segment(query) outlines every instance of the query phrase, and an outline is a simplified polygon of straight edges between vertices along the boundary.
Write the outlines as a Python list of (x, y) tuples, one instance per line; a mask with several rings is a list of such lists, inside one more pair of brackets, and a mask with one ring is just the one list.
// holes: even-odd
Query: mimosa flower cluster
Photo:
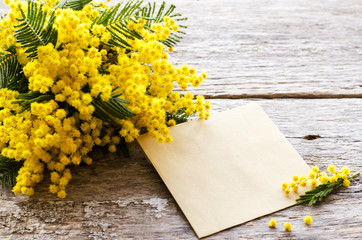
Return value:
[(289, 184), (285, 182), (282, 184), (282, 188), (285, 194), (289, 194), (292, 191), (297, 193), (300, 187), (305, 187), (309, 184), (312, 189), (314, 189), (320, 184), (334, 183), (338, 181), (338, 179), (343, 178), (343, 187), (349, 187), (350, 184), (349, 175), (351, 171), (347, 166), (343, 167), (339, 170), (333, 165), (329, 165), (326, 172), (320, 172), (319, 167), (315, 166), (313, 167), (307, 176), (303, 175), (299, 176), (293, 176), (293, 180)]
[[(51, 183), (48, 190), (61, 198), (66, 197), (66, 187), (72, 176), (69, 169), (70, 165), (91, 164), (92, 160), (87, 154), (96, 146), (107, 147), (110, 152), (115, 152), (121, 142), (133, 142), (142, 132), (147, 132), (159, 142), (171, 142), (172, 138), (169, 134), (169, 127), (176, 124), (174, 117), (181, 112), (188, 116), (196, 113), (200, 119), (209, 119), (210, 103), (201, 96), (195, 96), (189, 92), (183, 95), (176, 91), (175, 87), (185, 90), (191, 86), (198, 87), (206, 77), (205, 73), (198, 74), (195, 69), (185, 65), (174, 67), (168, 59), (169, 53), (173, 48), (165, 45), (165, 41), (179, 28), (175, 20), (167, 15), (149, 25), (149, 20), (138, 16), (131, 17), (119, 23), (101, 24), (103, 17), (102, 13), (109, 8), (102, 2), (92, 2), (79, 9), (55, 7), (60, 3), (56, 0), (39, 1), (33, 2), (49, 14), (43, 28), (46, 28), (51, 14), (54, 16), (53, 27), (57, 32), (57, 41), (41, 45), (35, 49), (37, 55), (34, 59), (28, 56), (31, 47), (19, 43), (17, 36), (23, 14), (32, 11), (24, 0), (5, 0), (5, 4), (11, 6), (8, 15), (0, 20), (0, 47), (15, 49), (16, 58), (28, 83), (26, 94), (35, 95), (31, 102), (23, 96), (24, 92), (2, 86), (0, 93), (0, 148), (2, 156), (23, 163), (16, 179), (16, 185), (12, 188), (15, 194), (23, 193), (30, 196), (34, 194), (34, 186), (42, 181), (45, 172), (49, 171)], [(113, 30), (118, 28), (126, 34), (132, 34), (139, 37), (118, 38)], [(125, 107), (117, 112), (119, 104)]]

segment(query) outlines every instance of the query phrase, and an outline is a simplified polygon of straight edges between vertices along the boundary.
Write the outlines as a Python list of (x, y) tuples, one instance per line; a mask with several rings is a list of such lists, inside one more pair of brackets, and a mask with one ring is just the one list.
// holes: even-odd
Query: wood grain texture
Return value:
[(179, 11), (189, 18), (187, 34), (171, 58), (176, 64), (187, 63), (201, 71), (206, 71), (209, 77), (195, 92), (209, 96), (215, 97), (227, 95), (250, 97), (261, 94), (265, 96), (269, 94), (297, 94), (307, 96), (350, 94), (358, 94), (361, 98), (362, 88), (361, 76), (362, 72), (362, 1), (356, 0), (341, 1), (335, 0), (330, 1), (282, 0), (229, 0), (225, 1), (213, 0), (194, 1), (190, 0), (172, 0)]
[[(14, 197), (9, 191), (2, 191), (0, 203), (0, 238), (9, 237), (13, 239), (177, 239), (198, 239), (172, 197), (154, 169), (147, 161), (138, 145), (132, 144), (132, 158), (128, 159), (100, 151), (93, 152), (94, 165), (72, 169), (73, 177), (68, 189), (68, 197), (64, 200), (60, 200), (47, 193), (48, 182), (43, 182), (37, 187), (35, 196), (29, 199), (23, 196)], [(252, 100), (240, 99), (242, 100), (212, 100), (214, 113), (252, 102), (258, 102), (287, 137), (308, 164), (324, 167), (331, 163), (340, 166), (347, 165), (358, 171), (362, 171), (362, 122), (361, 99), (334, 99), (322, 100), (314, 99), (308, 100), (292, 99)], [(227, 230), (205, 239), (332, 239), (357, 239), (361, 238), (362, 214), (361, 193), (362, 177), (353, 182), (350, 188), (344, 189), (326, 199), (326, 203), (314, 207), (296, 206)], [(303, 224), (303, 217), (308, 214), (312, 215), (315, 221), (309, 228)], [(293, 224), (293, 230), (290, 234), (284, 231), (282, 225), (286, 220)], [(268, 222), (272, 217), (276, 219), (278, 224), (276, 229), (268, 229)], [(322, 136), (315, 140), (307, 140), (302, 137), (312, 134)]]

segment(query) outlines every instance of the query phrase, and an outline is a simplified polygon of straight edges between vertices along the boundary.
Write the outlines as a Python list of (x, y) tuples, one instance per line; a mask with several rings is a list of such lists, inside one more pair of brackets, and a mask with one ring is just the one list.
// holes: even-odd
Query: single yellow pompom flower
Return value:
[(336, 175), (334, 175), (330, 177), (329, 180), (332, 184), (333, 183), (337, 181), (338, 179)]
[(269, 227), (271, 228), (275, 228), (276, 224), (276, 220), (275, 219), (271, 219), (269, 223)]
[(345, 166), (346, 167), (342, 167), (341, 170), (341, 172), (346, 175), (347, 175), (351, 172), (349, 168)]
[(288, 184), (284, 182), (282, 185), (282, 189), (285, 190), (287, 187), (288, 189)]
[(284, 192), (287, 196), (290, 192), (290, 189), (288, 188), (284, 190)]
[(333, 173), (335, 172), (336, 168), (334, 165), (329, 165), (328, 168), (328, 172)]
[(322, 184), (326, 184), (329, 180), (328, 176), (327, 175), (323, 175), (320, 179), (320, 180)]
[(304, 220), (305, 224), (309, 225), (313, 222), (313, 218), (309, 215), (306, 215), (304, 218)]
[(66, 192), (63, 190), (62, 190), (58, 192), (57, 195), (59, 198), (65, 198), (66, 196)]
[(299, 177), (295, 175), (294, 177), (293, 175), (293, 181), (297, 182), (299, 179)]
[(109, 151), (112, 152), (116, 152), (116, 150), (117, 150), (115, 145), (110, 145), (108, 148)]
[(168, 124), (171, 128), (171, 126), (175, 126), (176, 125), (176, 121), (173, 119), (172, 119), (168, 121)]
[(312, 180), (310, 183), (310, 184), (313, 189), (317, 187), (318, 183), (318, 181), (316, 180)]
[(310, 171), (309, 174), (309, 179), (315, 179), (316, 175), (314, 171)]
[(305, 180), (301, 180), (303, 181), (300, 181), (300, 186), (302, 187), (306, 187), (307, 186), (307, 182)]
[(312, 168), (312, 170), (316, 175), (319, 171), (319, 167), (315, 166)]
[(350, 185), (350, 181), (348, 179), (344, 179), (343, 184), (344, 187), (349, 187)]
[(22, 187), (21, 190), (22, 193), (26, 195), (31, 196), (34, 194), (34, 189), (31, 187)]
[(58, 191), (58, 187), (55, 185), (50, 185), (49, 188), (49, 192), (52, 193), (57, 193)]
[(291, 231), (292, 230), (292, 226), (291, 223), (287, 222), (285, 222), (284, 225), (285, 230), (287, 231)]

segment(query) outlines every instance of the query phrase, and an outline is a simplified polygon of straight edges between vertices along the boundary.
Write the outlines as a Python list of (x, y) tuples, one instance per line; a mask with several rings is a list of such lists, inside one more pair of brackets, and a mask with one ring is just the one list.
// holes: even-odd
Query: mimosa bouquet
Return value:
[(132, 142), (142, 133), (148, 133), (160, 142), (170, 142), (169, 127), (184, 121), (194, 113), (200, 118), (208, 119), (210, 104), (201, 96), (196, 97), (191, 93), (179, 94), (174, 88), (185, 90), (190, 86), (197, 87), (206, 77), (205, 73), (197, 74), (196, 70), (185, 65), (176, 68), (168, 60), (168, 52), (173, 52), (173, 46), (180, 40), (183, 33), (178, 29), (185, 27), (179, 24), (184, 18), (179, 14), (174, 12), (175, 6), (166, 7), (165, 2), (159, 6), (141, 1), (131, 1), (111, 7), (102, 2), (94, 2), (90, 0), (52, 0), (36, 1), (4, 0), (10, 9), (7, 15), (0, 20), (0, 146), (0, 174), (2, 185), (12, 186), (14, 194), (22, 193), (30, 196), (34, 194), (34, 186), (43, 180), (44, 175), (49, 175), (51, 182), (48, 190), (63, 199), (66, 195), (66, 187), (71, 178), (70, 165), (91, 164), (93, 160), (87, 155), (96, 146), (106, 147), (112, 153), (124, 148), (126, 143)]

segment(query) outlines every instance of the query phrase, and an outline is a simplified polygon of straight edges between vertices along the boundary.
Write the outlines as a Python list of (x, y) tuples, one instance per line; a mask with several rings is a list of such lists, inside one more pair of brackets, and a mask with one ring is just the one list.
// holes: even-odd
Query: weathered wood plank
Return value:
[[(301, 0), (289, 1), (279, 0), (275, 1), (263, 0), (231, 0), (227, 1), (209, 0), (204, 1), (182, 0), (172, 0), (180, 12), (189, 17), (187, 34), (172, 56), (173, 62), (180, 64), (186, 62), (200, 70), (208, 72), (209, 78), (194, 92), (212, 97), (271, 97), (293, 96), (298, 97), (340, 97), (351, 94), (355, 97), (362, 97), (362, 50), (361, 46), (362, 32), (362, 2), (358, 0), (336, 1), (325, 1)], [(5, 9), (4, 5), (0, 2), (0, 9)], [(115, 0), (112, 4), (119, 2)]]
[(187, 34), (171, 58), (176, 63), (189, 63), (197, 69), (208, 73), (208, 79), (194, 92), (211, 96), (227, 96), (231, 95), (243, 97), (273, 94), (299, 94), (299, 96), (328, 96), (336, 94), (357, 94), (360, 98), (362, 94), (361, 76), (362, 72), (362, 50), (361, 46), (362, 36), (362, 1), (357, 0), (337, 1), (326, 1), (300, 0), (290, 1), (278, 0), (274, 1), (264, 0), (232, 0), (224, 1), (212, 0), (196, 1), (172, 0), (179, 11), (189, 17)]
[[(266, 96), (273, 94), (280, 96), (287, 94), (299, 97), (303, 96), (312, 97), (354, 94), (355, 97), (362, 97), (362, 49), (361, 45), (362, 37), (362, 1), (356, 0), (337, 1), (339, 0), (325, 1), (301, 0), (288, 1), (280, 0), (230, 0), (226, 1), (212, 0), (195, 1), (191, 0), (172, 0), (167, 3), (176, 5), (178, 11), (189, 17), (187, 34), (170, 59), (177, 64), (188, 63), (200, 71), (206, 71), (210, 77), (195, 92), (201, 94), (226, 97), (232, 95), (241, 97)], [(5, 9), (4, 5), (0, 2), (0, 9)], [(110, 2), (116, 4), (119, 0)]]
[[(47, 193), (47, 181), (40, 184), (34, 197), (28, 199), (22, 196), (15, 197), (8, 191), (3, 190), (0, 199), (0, 238), (21, 239), (164, 239), (197, 239), (190, 226), (156, 172), (144, 157), (140, 148), (135, 143), (132, 147), (132, 158), (127, 159), (99, 151), (93, 153), (95, 160), (93, 165), (72, 169), (73, 177), (68, 189), (68, 197), (64, 200), (60, 200)], [(362, 112), (360, 108), (362, 99), (299, 100), (295, 99), (252, 100), (242, 99), (240, 100), (212, 100), (214, 112), (225, 110), (251, 102), (258, 102), (292, 143), (308, 164), (323, 166), (328, 164), (347, 165), (358, 171), (362, 171)], [(310, 208), (303, 206), (293, 207), (230, 229), (206, 239), (341, 239), (360, 239), (362, 227), (362, 194), (361, 190), (362, 180), (360, 176), (349, 189), (344, 189), (327, 199), (327, 203)], [(309, 227), (305, 226), (302, 219), (307, 214), (313, 215), (315, 222)], [(271, 216), (278, 221), (277, 229), (268, 229), (267, 224)], [(282, 225), (286, 221), (293, 223), (293, 231), (289, 233), (284, 232)], [(310, 133), (322, 136), (312, 141), (302, 138)]]

